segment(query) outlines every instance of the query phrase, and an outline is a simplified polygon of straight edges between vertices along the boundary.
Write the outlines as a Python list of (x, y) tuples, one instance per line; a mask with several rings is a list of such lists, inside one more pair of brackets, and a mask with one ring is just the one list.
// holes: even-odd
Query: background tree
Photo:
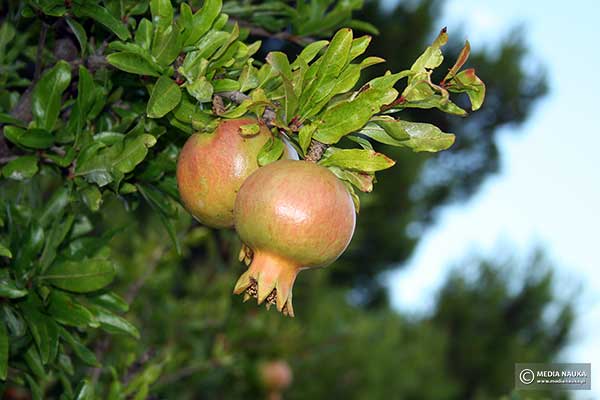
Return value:
[[(405, 119), (435, 122), (444, 131), (458, 133), (452, 152), (433, 157), (381, 146), (400, 165), (379, 175), (378, 191), (363, 198), (363, 209), (351, 248), (335, 266), (298, 279), (294, 300), (301, 312), (294, 321), (243, 303), (229, 294), (241, 269), (236, 257), (240, 244), (233, 232), (211, 230), (196, 223), (179, 207), (173, 174), (178, 150), (190, 132), (210, 125), (212, 119), (182, 102), (162, 119), (162, 103), (172, 101), (169, 81), (159, 96), (151, 96), (159, 71), (181, 80), (175, 73), (180, 62), (169, 28), (170, 7), (164, 2), (153, 2), (155, 18), (151, 18), (150, 3), (134, 1), (3, 1), (0, 34), (0, 120), (1, 204), (0, 277), (0, 379), (5, 398), (17, 398), (19, 393), (36, 398), (258, 398), (266, 395), (257, 371), (261, 361), (287, 359), (295, 378), (285, 395), (291, 398), (375, 398), (394, 396), (405, 398), (490, 398), (511, 392), (513, 371), (502, 373), (516, 359), (551, 360), (566, 343), (571, 321), (568, 305), (550, 326), (541, 317), (554, 300), (551, 275), (526, 282), (521, 291), (510, 292), (508, 279), (484, 263), (480, 285), (458, 276), (449, 281), (431, 318), (408, 318), (390, 309), (378, 274), (408, 258), (420, 236), (406, 233), (409, 225), (425, 229), (438, 207), (473, 194), (482, 180), (498, 168), (494, 134), (500, 126), (524, 121), (532, 104), (545, 90), (543, 77), (527, 75), (520, 66), (526, 50), (519, 36), (503, 42), (498, 53), (475, 52), (471, 58), (488, 85), (488, 103), (468, 120), (434, 111), (407, 109)], [(401, 4), (386, 15), (377, 3), (312, 1), (296, 3), (274, 2), (226, 2), (222, 9), (242, 28), (235, 38), (233, 25), (214, 13), (213, 27), (240, 50), (232, 69), (235, 78), (252, 55), (254, 39), (266, 41), (254, 58), (262, 61), (269, 50), (284, 50), (292, 61), (304, 46), (345, 26), (380, 34), (369, 51), (388, 60), (386, 67), (396, 72), (408, 67), (430, 42), (441, 2), (422, 1), (415, 8)], [(455, 356), (480, 335), (480, 320), (489, 328), (481, 340), (480, 360)], [(459, 56), (460, 44), (449, 42), (449, 61)], [(133, 43), (147, 50), (151, 41), (156, 48), (150, 61)], [(205, 98), (202, 85), (187, 92)], [(478, 367), (492, 368), (493, 373), (481, 375)], [(201, 4), (191, 1), (191, 12), (199, 11)], [(383, 72), (374, 69), (365, 81)], [(208, 12), (216, 2), (203, 4)], [(504, 329), (509, 321), (516, 330)]]

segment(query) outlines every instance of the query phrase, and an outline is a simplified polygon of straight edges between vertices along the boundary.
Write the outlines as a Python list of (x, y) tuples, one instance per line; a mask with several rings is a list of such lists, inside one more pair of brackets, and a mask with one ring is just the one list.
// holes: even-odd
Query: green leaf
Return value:
[(71, 30), (77, 39), (79, 43), (81, 51), (81, 57), (85, 56), (86, 49), (87, 45), (87, 35), (85, 30), (81, 24), (72, 18), (66, 17), (65, 19)]
[(103, 293), (97, 296), (91, 297), (88, 299), (95, 304), (99, 305), (112, 310), (112, 311), (119, 312), (123, 313), (129, 311), (129, 305), (126, 300), (117, 294), (113, 292), (109, 292), (107, 293)]
[(87, 326), (96, 327), (100, 325), (90, 310), (80, 304), (70, 295), (64, 292), (57, 290), (53, 290), (49, 298), (48, 313), (58, 322), (64, 325), (79, 327), (85, 327)]
[(468, 59), (471, 50), (469, 41), (467, 40), (456, 61), (452, 68), (450, 68), (448, 72), (443, 81), (444, 82), (450, 79), (456, 75)]
[(280, 52), (276, 51), (272, 51), (267, 55), (266, 60), (273, 68), (273, 70), (277, 72), (284, 78), (291, 81), (292, 77), (292, 71), (287, 57), (285, 53)]
[(441, 30), (438, 36), (431, 45), (425, 51), (414, 63), (411, 68), (411, 71), (415, 72), (415, 73), (423, 71), (427, 69), (433, 69), (437, 67), (441, 64), (443, 60), (443, 56), (441, 51), (441, 47), (445, 45), (448, 40), (448, 36), (446, 32), (446, 28)]
[[(28, 374), (25, 374), (25, 378), (30, 389), (31, 394), (32, 396), (32, 400), (43, 400), (43, 395), (42, 390), (38, 382)], [(26, 352), (26, 362), (28, 356)], [(31, 369), (31, 364), (30, 367)]]
[(257, 69), (253, 66), (251, 62), (248, 62), (243, 68), (239, 78), (240, 88), (239, 90), (242, 92), (246, 92), (257, 87), (260, 83), (258, 79), (257, 73)]
[(215, 92), (236, 91), (240, 89), (240, 85), (238, 81), (231, 79), (224, 78), (222, 79), (216, 79), (212, 81), (213, 86)]
[(3, 276), (0, 273), (0, 297), (12, 299), (20, 298), (26, 296), (29, 292), (25, 289), (19, 289), (14, 282), (10, 280), (9, 276)]
[(154, 76), (156, 77), (160, 76), (161, 68), (159, 65), (138, 54), (130, 52), (122, 52), (118, 53), (114, 53), (107, 56), (107, 61), (115, 67), (126, 72), (141, 75)]
[(62, 289), (80, 293), (85, 293), (101, 289), (111, 283), (115, 276), (115, 269), (113, 264), (110, 260), (98, 259), (86, 259), (79, 261), (63, 260), (52, 265), (41, 279), (43, 279), (55, 286)]
[(334, 173), (337, 177), (350, 183), (363, 192), (371, 192), (373, 189), (373, 182), (374, 178), (373, 174), (351, 171), (335, 167), (329, 167), (330, 171)]
[(73, 8), (75, 15), (88, 17), (98, 22), (103, 25), (115, 34), (121, 40), (125, 41), (131, 37), (126, 25), (116, 18), (105, 8), (91, 2), (85, 1), (76, 5), (75, 3)]
[[(428, 152), (436, 152), (447, 149), (454, 143), (455, 137), (453, 134), (445, 133), (435, 126), (431, 124), (397, 120), (385, 118), (375, 120), (375, 123), (379, 126), (391, 137), (399, 141), (397, 144), (389, 142), (387, 144), (411, 148), (415, 152), (427, 151)], [(369, 135), (369, 132), (360, 132)], [(370, 136), (377, 140), (376, 136)]]
[(32, 177), (38, 172), (37, 157), (33, 156), (22, 156), (11, 161), (4, 166), (2, 170), (2, 174), (7, 178), (15, 180), (23, 180), (28, 179)]
[[(350, 49), (352, 44), (352, 30), (345, 28), (339, 30), (334, 36), (325, 53), (319, 60), (318, 68), (315, 72), (315, 77), (309, 87), (305, 90), (300, 99), (299, 103), (300, 113), (303, 114), (306, 109), (321, 101), (328, 96), (335, 85), (334, 81), (346, 66), (349, 58)], [(314, 64), (311, 68), (315, 68)]]
[(357, 30), (372, 34), (373, 35), (379, 35), (379, 31), (377, 27), (372, 24), (368, 22), (359, 20), (354, 20), (354, 19), (349, 21), (346, 25), (348, 27)]
[(11, 116), (11, 115), (4, 113), (0, 113), (0, 123), (5, 124), (17, 125), (17, 126), (21, 127), (25, 127), (28, 125), (27, 124), (20, 120)]
[(128, 138), (124, 143), (123, 150), (113, 161), (114, 168), (121, 173), (129, 173), (140, 163), (144, 160), (148, 152), (148, 149), (156, 144), (156, 138), (149, 134), (141, 134), (134, 138)]
[[(12, 258), (12, 254), (9, 248), (0, 243), (0, 256), (11, 258)], [(1, 298), (1, 294), (0, 296)]]
[(31, 371), (35, 376), (41, 380), (45, 377), (45, 373), (41, 359), (39, 354), (35, 346), (31, 345), (27, 350), (24, 355), (25, 362), (29, 367)]
[(71, 112), (67, 127), (73, 134), (78, 135), (83, 130), (86, 121), (92, 118), (90, 114), (98, 93), (95, 86), (93, 78), (89, 71), (84, 66), (80, 66), (77, 92), (77, 98)]
[(186, 88), (189, 94), (193, 96), (198, 102), (208, 102), (212, 100), (214, 90), (212, 84), (206, 79), (207, 78), (203, 76), (198, 79), (194, 80), (191, 84), (187, 84)]
[[(71, 358), (66, 354), (62, 351), (58, 356), (57, 360), (60, 367), (63, 371), (69, 375), (74, 375), (74, 370)], [(60, 330), (61, 328), (57, 325), (58, 332), (59, 334), (59, 339), (60, 337)]]
[(395, 164), (395, 162), (383, 154), (371, 150), (359, 149), (340, 149), (329, 147), (320, 161), (319, 164), (323, 166), (331, 166), (362, 172), (373, 172), (389, 168)]
[(7, 304), (3, 304), (2, 309), (4, 312), (4, 321), (13, 337), (23, 337), (27, 332), (27, 328), (26, 323), (23, 319), (20, 313), (12, 307)]
[(364, 53), (368, 47), (372, 39), (371, 36), (365, 35), (360, 37), (353, 40), (351, 46), (349, 58), (352, 60)]
[(153, 146), (156, 142), (156, 138), (149, 134), (141, 134), (133, 137), (127, 137), (123, 142), (119, 142), (94, 154), (93, 153), (97, 148), (89, 150), (89, 154), (81, 154), (75, 170), (75, 176), (84, 176), (88, 181), (96, 183), (101, 187), (106, 185), (124, 174), (132, 171), (139, 163), (143, 161), (148, 152), (148, 148)]
[(165, 30), (156, 30), (155, 33), (152, 44), (152, 55), (158, 64), (163, 66), (167, 66), (175, 60), (181, 51), (181, 42), (179, 39), (179, 33), (174, 26), (170, 26)]
[(329, 42), (325, 40), (319, 40), (321, 41), (316, 41), (310, 44), (305, 47), (297, 58), (292, 65), (292, 69), (300, 68), (300, 62), (302, 61), (307, 64), (311, 62), (323, 48), (329, 44)]
[(94, 353), (85, 346), (79, 339), (72, 335), (63, 327), (59, 327), (59, 331), (60, 335), (69, 345), (78, 358), (85, 363), (91, 366), (98, 366), (98, 362)]
[(102, 203), (102, 194), (98, 188), (98, 187), (94, 185), (90, 185), (81, 190), (80, 193), (86, 206), (92, 211), (95, 212), (99, 210)]
[(311, 142), (314, 133), (317, 127), (317, 124), (310, 124), (306, 125), (303, 125), (300, 129), (298, 133), (298, 138), (299, 144), (304, 154), (305, 154)]
[(135, 43), (141, 47), (146, 50), (150, 50), (152, 43), (153, 27), (151, 22), (148, 19), (144, 18), (139, 22), (135, 35)]
[(174, 11), (170, 0), (150, 0), (150, 8), (153, 22), (157, 28), (163, 30), (172, 25)]
[(34, 149), (45, 149), (51, 147), (54, 143), (54, 138), (52, 134), (44, 129), (34, 128), (27, 130), (13, 126), (6, 126), (4, 129), (4, 136), (10, 141), (15, 144)]
[(94, 384), (90, 381), (88, 379), (84, 379), (81, 383), (77, 391), (75, 398), (75, 400), (94, 400)]
[(392, 87), (398, 80), (405, 76), (402, 72), (397, 74), (390, 74), (374, 79), (363, 86), (354, 99), (336, 104), (322, 113), (320, 118), (323, 121), (315, 133), (314, 138), (319, 141), (326, 144), (332, 144), (337, 142), (344, 136), (363, 127), (373, 115), (379, 112), (382, 106), (390, 103), (397, 97), (398, 92)]
[(75, 218), (74, 214), (69, 214), (63, 218), (62, 214), (56, 217), (49, 231), (42, 254), (39, 260), (40, 271), (43, 272), (50, 266), (56, 257), (58, 247), (63, 242), (70, 231), (73, 225)]
[(285, 97), (283, 108), (284, 114), (283, 119), (286, 124), (293, 118), (298, 106), (298, 99), (292, 84), (292, 71), (287, 56), (281, 52), (270, 52), (267, 56), (266, 60), (281, 77), (283, 81), (283, 85)]
[(91, 311), (94, 313), (96, 320), (100, 322), (100, 327), (107, 332), (113, 334), (124, 334), (129, 335), (139, 340), (140, 336), (138, 329), (135, 326), (125, 319), (100, 306), (90, 306)]
[(34, 88), (32, 96), (32, 113), (37, 126), (48, 131), (52, 131), (56, 122), (60, 111), (62, 94), (69, 84), (71, 80), (71, 68), (69, 63), (61, 60), (57, 62), (55, 66), (43, 74), (41, 78)]
[(221, 10), (222, 4), (222, 0), (206, 0), (203, 7), (194, 14), (193, 19), (193, 27), (184, 44), (186, 46), (193, 45), (204, 35), (208, 32)]
[(9, 347), (10, 342), (8, 332), (3, 320), (0, 318), (0, 380), (5, 381), (7, 377), (8, 369), (8, 362), (10, 350)]
[(263, 146), (259, 152), (257, 159), (259, 166), (264, 166), (279, 159), (282, 155), (285, 149), (285, 145), (281, 139), (277, 137), (273, 138), (270, 138)]
[(42, 306), (37, 298), (30, 296), (25, 301), (19, 305), (27, 325), (41, 356), (41, 362), (44, 364), (48, 363), (50, 350), (46, 322), (46, 317), (40, 310)]
[(144, 198), (150, 205), (154, 209), (157, 211), (162, 223), (165, 228), (175, 247), (177, 254), (181, 254), (181, 247), (178, 239), (176, 230), (172, 218), (176, 218), (177, 214), (177, 209), (172, 199), (166, 196), (163, 192), (151, 185), (144, 185), (138, 184), (137, 188)]
[(161, 118), (176, 107), (179, 103), (181, 99), (181, 91), (178, 85), (170, 78), (166, 76), (161, 76), (157, 81), (153, 88), (147, 107), (147, 113), (150, 118)]
[(49, 356), (48, 361), (52, 363), (57, 357), (59, 349), (59, 331), (58, 325), (53, 319), (49, 318), (45, 318), (46, 324), (47, 339), (49, 348)]
[(176, 217), (178, 213), (177, 207), (174, 201), (162, 192), (162, 191), (151, 185), (146, 185), (138, 184), (137, 187), (139, 191), (144, 197), (153, 206), (163, 214), (169, 217)]
[(255, 123), (251, 123), (251, 124), (240, 125), (239, 133), (240, 135), (245, 137), (249, 136), (253, 136), (259, 133), (260, 132), (260, 128), (259, 124)]
[(471, 107), (473, 111), (478, 110), (482, 105), (485, 97), (486, 89), (485, 85), (481, 79), (476, 75), (474, 69), (467, 69), (454, 76), (448, 81), (447, 90), (458, 93), (466, 93), (468, 96), (471, 103)]
[(42, 209), (38, 220), (41, 226), (46, 226), (54, 219), (62, 215), (62, 213), (70, 201), (70, 190), (67, 186), (62, 186), (54, 191), (51, 197), (46, 203)]

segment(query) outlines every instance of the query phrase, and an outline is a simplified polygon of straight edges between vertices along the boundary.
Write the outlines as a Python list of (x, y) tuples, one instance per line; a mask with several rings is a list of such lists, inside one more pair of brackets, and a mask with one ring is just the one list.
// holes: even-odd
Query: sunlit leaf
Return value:
[(340, 149), (329, 147), (322, 158), (318, 163), (324, 166), (332, 166), (362, 172), (373, 172), (389, 168), (395, 164), (395, 162), (383, 154), (371, 150), (359, 149)]

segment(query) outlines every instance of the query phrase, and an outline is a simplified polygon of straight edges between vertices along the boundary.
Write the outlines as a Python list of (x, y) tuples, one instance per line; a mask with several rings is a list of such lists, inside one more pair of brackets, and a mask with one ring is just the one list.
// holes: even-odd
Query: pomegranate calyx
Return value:
[(292, 302), (292, 288), (299, 269), (295, 264), (280, 257), (264, 252), (256, 251), (248, 270), (244, 272), (238, 280), (233, 291), (236, 294), (244, 294), (244, 302), (255, 297), (259, 305), (265, 302), (268, 309), (274, 304), (277, 310), (290, 317), (294, 317), (294, 312)]

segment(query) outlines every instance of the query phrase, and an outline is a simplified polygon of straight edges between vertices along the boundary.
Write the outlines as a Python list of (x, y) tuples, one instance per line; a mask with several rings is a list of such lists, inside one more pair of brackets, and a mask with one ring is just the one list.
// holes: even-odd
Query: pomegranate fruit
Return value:
[[(233, 207), (238, 190), (246, 178), (254, 171), (259, 168), (257, 157), (264, 144), (273, 136), (265, 124), (255, 119), (249, 118), (222, 120), (213, 133), (198, 133), (191, 136), (184, 145), (179, 156), (176, 174), (181, 200), (190, 213), (198, 220), (208, 226), (215, 228), (226, 228), (234, 226)], [(257, 133), (241, 135), (241, 126), (258, 123), (259, 129)], [(297, 153), (288, 145), (283, 157), (288, 158), (297, 158)]]
[(270, 400), (281, 399), (281, 392), (291, 385), (293, 378), (293, 373), (288, 363), (283, 360), (274, 360), (262, 363), (259, 365), (259, 377), (262, 384), (267, 390), (269, 394), (267, 398)]
[(345, 186), (332, 172), (311, 162), (294, 160), (279, 160), (259, 169), (248, 177), (240, 189), (235, 204), (235, 227), (242, 241), (253, 253), (248, 270), (238, 279), (233, 293), (240, 294), (245, 293), (245, 300), (255, 296), (260, 304), (267, 300), (267, 307), (273, 304), (286, 315), (294, 316), (292, 301), (292, 287), (298, 272), (303, 269), (327, 266), (338, 258), (351, 241), (355, 226), (355, 210), (353, 202)]

